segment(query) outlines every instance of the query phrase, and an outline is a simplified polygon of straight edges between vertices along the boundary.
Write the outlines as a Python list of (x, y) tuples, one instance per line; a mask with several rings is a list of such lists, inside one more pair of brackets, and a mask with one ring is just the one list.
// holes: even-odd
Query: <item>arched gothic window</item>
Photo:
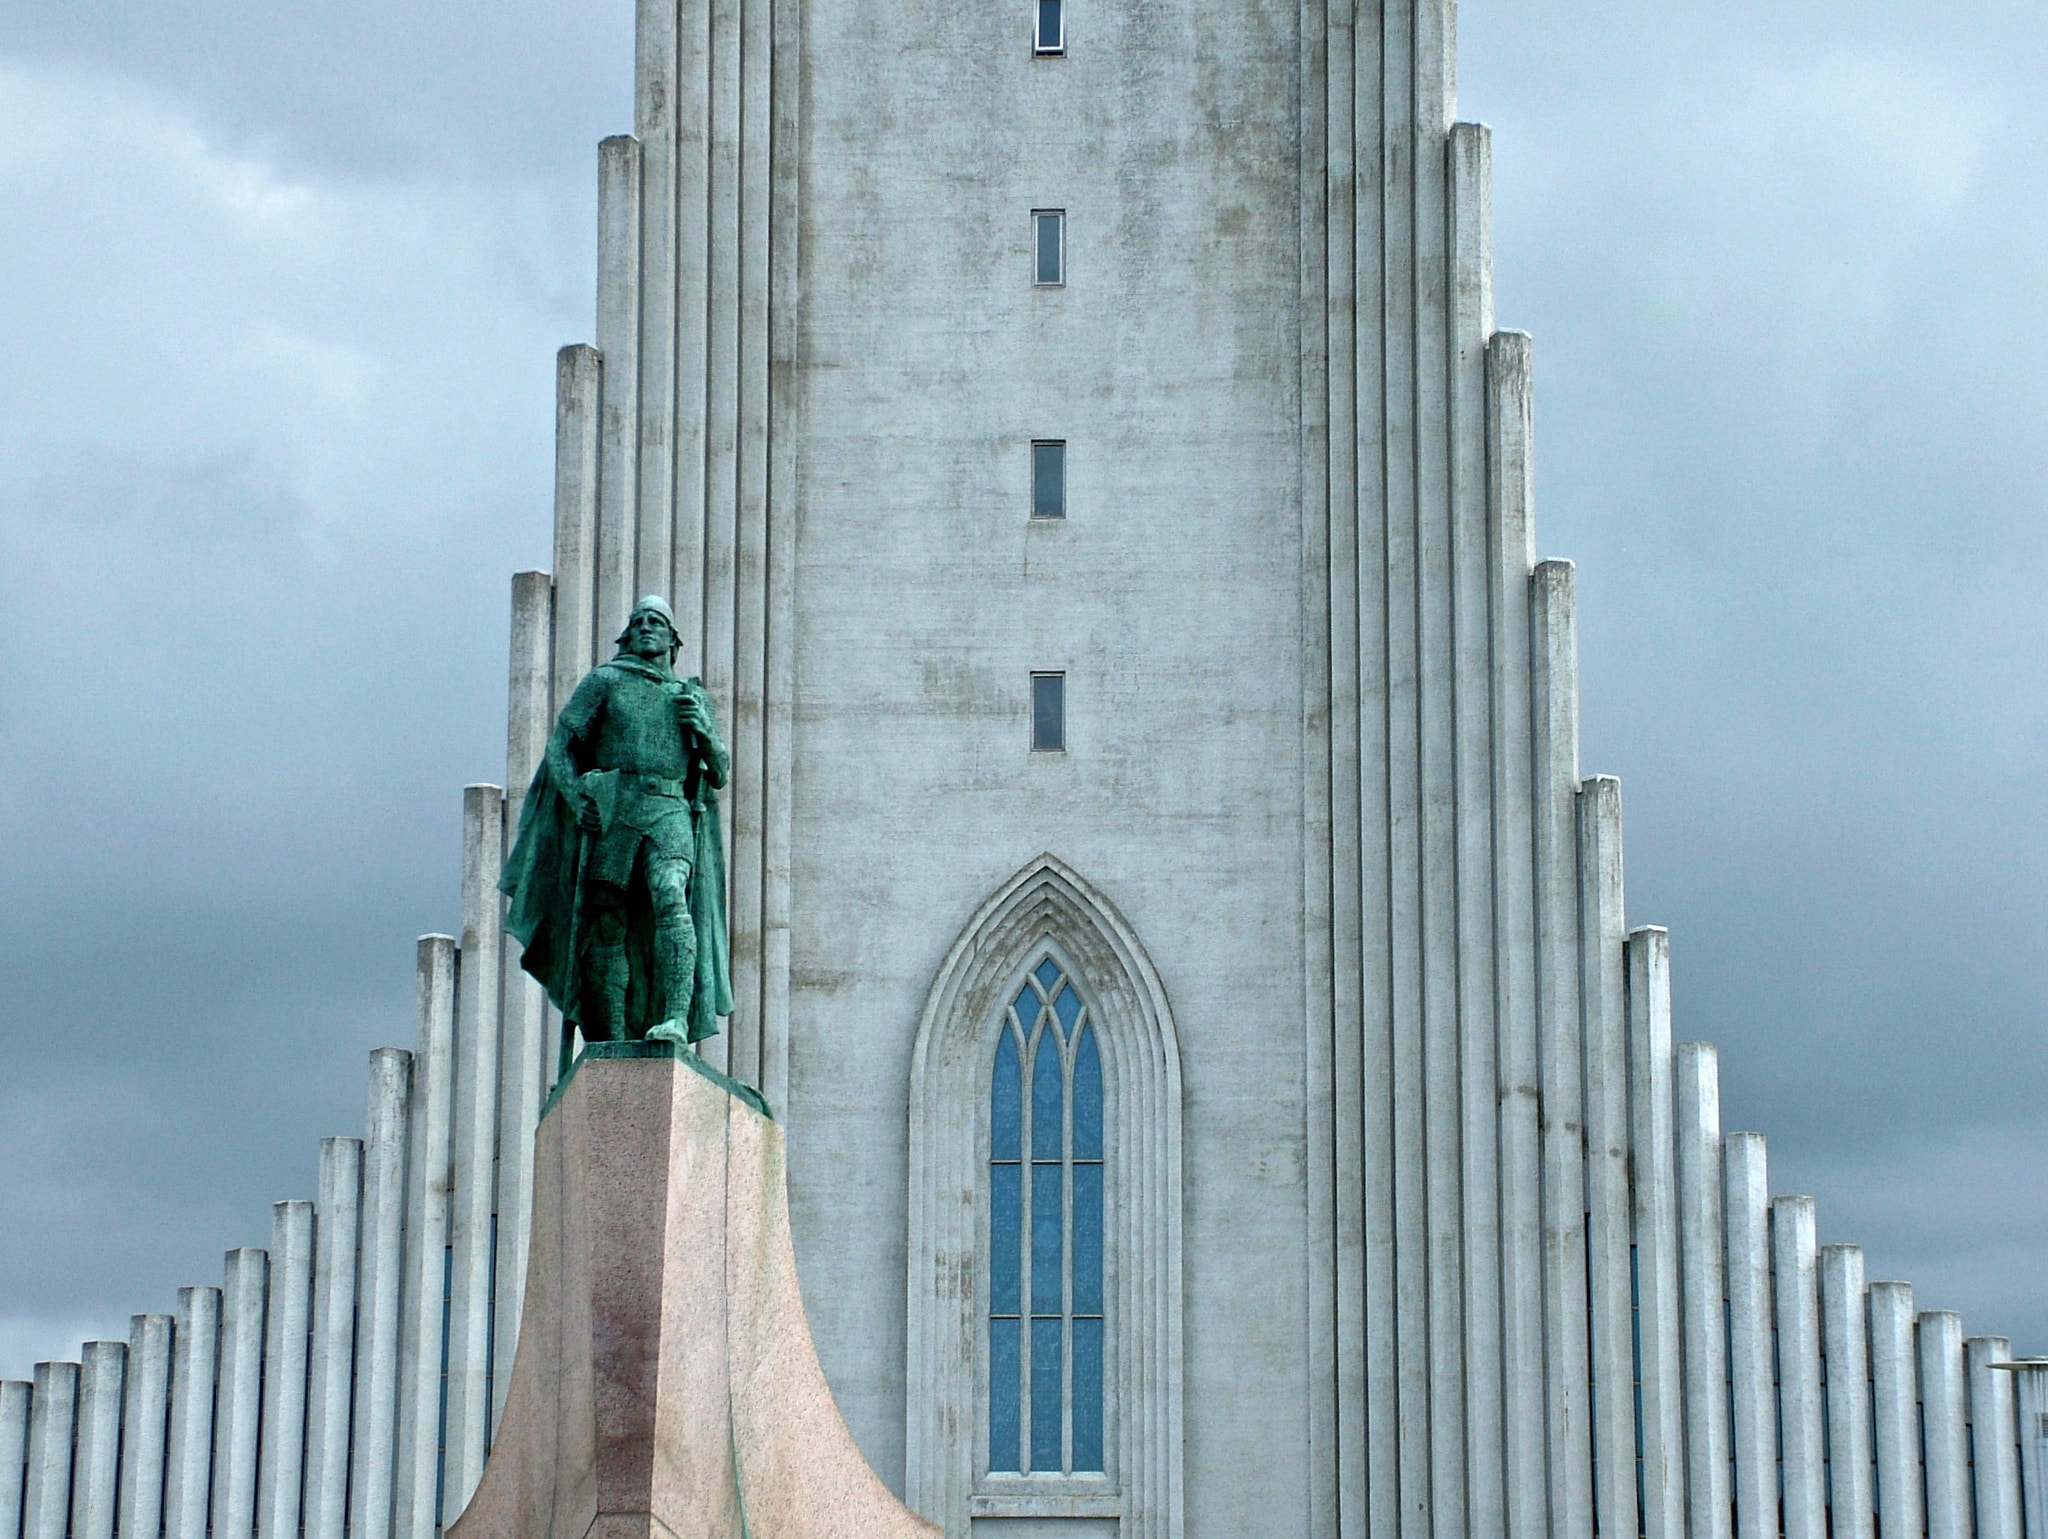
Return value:
[(1104, 1121), (1101, 1055), (1082, 999), (1057, 962), (1049, 955), (1038, 963), (1007, 1007), (996, 1037), (990, 1108), (987, 1360), (989, 1471), (1074, 1474), (1104, 1470)]
[(1126, 1539), (1181, 1539), (1181, 1125), (1178, 1047), (1164, 989), (1129, 924), (1077, 874), (1047, 854), (1005, 882), (966, 925), (939, 968), (918, 1027), (910, 1085), (907, 1500), (954, 1539), (970, 1539), (976, 1519), (1105, 1523)]

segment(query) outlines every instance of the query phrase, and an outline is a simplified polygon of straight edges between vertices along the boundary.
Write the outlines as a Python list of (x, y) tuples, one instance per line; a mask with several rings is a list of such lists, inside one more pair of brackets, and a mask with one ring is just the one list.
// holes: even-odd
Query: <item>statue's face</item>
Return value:
[(637, 613), (630, 620), (627, 628), (625, 646), (628, 652), (649, 660), (667, 658), (674, 648), (674, 636), (669, 624), (659, 615), (649, 610)]

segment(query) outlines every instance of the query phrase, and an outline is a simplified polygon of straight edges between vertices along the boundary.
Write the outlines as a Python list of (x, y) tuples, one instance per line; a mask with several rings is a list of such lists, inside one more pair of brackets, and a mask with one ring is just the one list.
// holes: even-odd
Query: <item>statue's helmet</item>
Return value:
[(673, 612), (667, 602), (658, 595), (650, 594), (643, 597), (635, 604), (621, 633), (616, 640), (616, 644), (624, 644), (634, 622), (644, 614), (652, 614), (659, 617), (668, 627), (672, 640), (672, 653), (680, 644), (680, 636)]

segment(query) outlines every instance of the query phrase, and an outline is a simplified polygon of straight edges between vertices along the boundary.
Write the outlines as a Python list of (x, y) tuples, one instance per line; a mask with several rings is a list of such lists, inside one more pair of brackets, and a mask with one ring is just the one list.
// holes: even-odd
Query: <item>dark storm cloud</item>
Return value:
[[(553, 347), (588, 336), (596, 139), (629, 123), (631, 6), (131, 3), (0, 8), (0, 579), (0, 1052), (0, 1373), (13, 1374), (217, 1274), (224, 1246), (264, 1240), (268, 1202), (312, 1191), (316, 1135), (359, 1127), (366, 1049), (410, 1039), (412, 937), (454, 924), (459, 785), (501, 776), (506, 577), (546, 561)], [(1824, 1238), (1865, 1241), (1873, 1275), (1911, 1277), (1923, 1301), (2048, 1350), (2048, 1131), (2048, 791), (2046, 386), (2035, 363), (2048, 166), (2031, 114), (2048, 55), (2048, 21), (2032, 6), (1629, 6), (1463, 0), (1462, 113), (1495, 126), (1498, 315), (1537, 334), (1541, 548), (1580, 561), (1586, 769), (1626, 777), (1631, 921), (1673, 927), (1679, 1032), (1722, 1044), (1726, 1122), (1771, 1135), (1775, 1189), (1814, 1192)]]

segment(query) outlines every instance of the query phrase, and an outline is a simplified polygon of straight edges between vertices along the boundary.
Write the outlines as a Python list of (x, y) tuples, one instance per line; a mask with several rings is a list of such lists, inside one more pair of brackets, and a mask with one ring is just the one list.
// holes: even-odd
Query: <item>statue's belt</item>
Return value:
[(618, 771), (620, 789), (634, 789), (644, 794), (683, 799), (687, 798), (685, 783), (680, 779), (626, 771)]

